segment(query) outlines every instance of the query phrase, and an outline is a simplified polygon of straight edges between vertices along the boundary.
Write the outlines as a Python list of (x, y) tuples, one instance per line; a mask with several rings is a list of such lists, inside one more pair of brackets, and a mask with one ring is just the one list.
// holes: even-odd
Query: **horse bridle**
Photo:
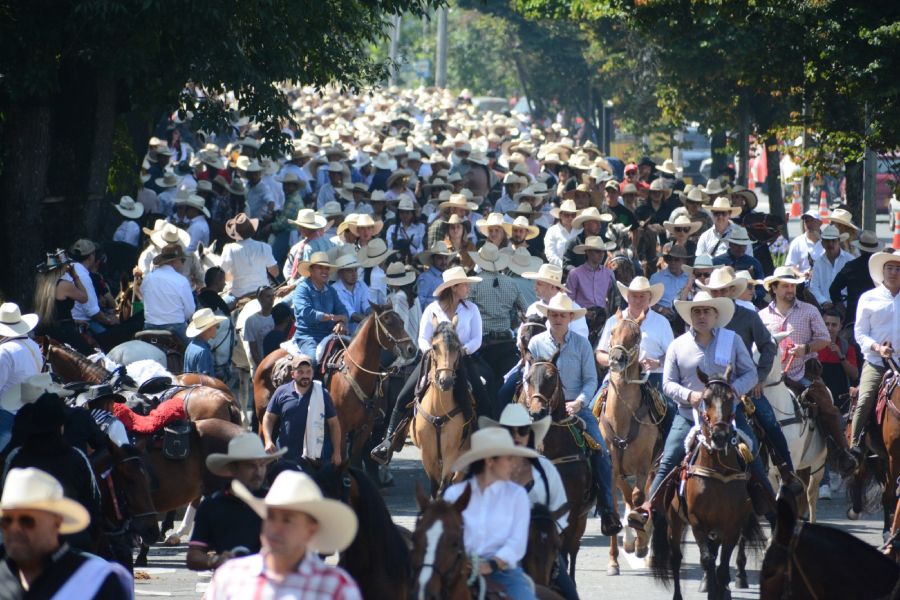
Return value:
[(453, 561), (450, 566), (446, 571), (440, 571), (435, 563), (427, 563), (423, 562), (418, 571), (427, 568), (432, 568), (432, 577), (436, 574), (440, 581), (442, 590), (447, 591), (451, 589), (452, 578), (458, 571), (462, 576), (461, 569), (466, 557), (464, 546), (461, 542), (457, 548)]
[[(627, 372), (628, 368), (632, 366), (638, 358), (640, 349), (640, 341), (638, 345), (630, 349), (626, 348), (623, 344), (616, 344), (609, 347), (610, 355), (613, 350), (620, 350), (626, 356), (627, 360), (623, 373)], [(629, 318), (623, 318), (622, 323), (628, 323), (636, 327), (637, 327), (639, 337), (640, 335), (640, 325), (636, 320)], [(626, 379), (625, 383), (628, 384), (638, 383), (642, 384), (646, 382), (646, 377), (645, 379), (631, 380)]]
[[(553, 399), (560, 397), (558, 393), (561, 389), (561, 383), (560, 378), (558, 375), (559, 370), (556, 364), (550, 361), (534, 361), (529, 366), (529, 373), (536, 365), (548, 365), (557, 371), (556, 381), (552, 395)], [(552, 400), (548, 398), (538, 390), (533, 393), (528, 393), (526, 398), (530, 401), (536, 398), (542, 402), (542, 406), (546, 406), (548, 412), (552, 414), (556, 407), (553, 405)], [(530, 382), (526, 381), (526, 389), (531, 388)]]
[(381, 334), (383, 333), (391, 345), (395, 347), (404, 342), (412, 343), (411, 339), (404, 330), (404, 336), (398, 339), (393, 336), (381, 320), (381, 317), (393, 313), (399, 317), (395, 310), (390, 309), (375, 314), (376, 335), (376, 339), (380, 347), (385, 350), (390, 351), (390, 346), (386, 346), (381, 340)]
[(773, 539), (771, 544), (784, 550), (787, 555), (787, 566), (784, 585), (782, 586), (781, 595), (781, 600), (788, 600), (793, 597), (792, 590), (794, 570), (798, 573), (805, 589), (810, 597), (817, 600), (818, 596), (801, 564), (796, 558), (796, 550), (799, 544), (805, 524), (802, 520), (795, 527), (788, 545), (786, 546), (777, 542)]
[(140, 461), (142, 471), (145, 470), (141, 456), (135, 455), (116, 460), (111, 463), (104, 478), (109, 489), (116, 516), (121, 522), (119, 530), (106, 533), (110, 535), (122, 534), (128, 529), (130, 520), (144, 518), (158, 515), (155, 511), (126, 515), (125, 511), (127, 508), (127, 497), (123, 492), (120, 498), (119, 492), (113, 480), (113, 474), (117, 466), (132, 461)]

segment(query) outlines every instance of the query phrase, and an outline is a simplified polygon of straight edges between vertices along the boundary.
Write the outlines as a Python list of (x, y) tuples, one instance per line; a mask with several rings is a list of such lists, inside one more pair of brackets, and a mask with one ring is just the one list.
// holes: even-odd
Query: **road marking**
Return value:
[(135, 595), (151, 596), (158, 597), (172, 597), (174, 593), (170, 592), (140, 589), (135, 589)]

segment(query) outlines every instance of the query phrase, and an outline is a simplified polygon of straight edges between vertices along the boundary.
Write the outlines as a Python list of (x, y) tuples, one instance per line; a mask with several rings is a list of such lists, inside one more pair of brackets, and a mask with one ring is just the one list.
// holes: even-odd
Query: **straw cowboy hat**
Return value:
[(29, 468), (13, 468), (8, 473), (0, 500), (0, 517), (8, 510), (38, 510), (52, 513), (62, 517), (59, 533), (64, 535), (76, 533), (85, 529), (90, 524), (90, 516), (87, 510), (78, 502), (65, 497), (62, 485), (52, 475), (30, 466)]
[(616, 243), (611, 241), (605, 241), (599, 236), (589, 236), (585, 241), (585, 243), (574, 246), (573, 250), (575, 254), (585, 254), (585, 251), (592, 250), (608, 252), (616, 249)]
[(338, 225), (336, 232), (337, 236), (341, 236), (343, 233), (349, 229), (351, 225), (355, 224), (358, 219), (360, 215), (357, 213), (348, 213), (344, 218), (340, 225)]
[(746, 228), (734, 225), (724, 241), (728, 242), (726, 243), (744, 246), (752, 246), (753, 241), (749, 236)]
[(146, 236), (150, 237), (155, 233), (163, 229), (168, 222), (164, 219), (155, 219), (153, 228), (142, 227), (142, 231)]
[(869, 230), (863, 230), (857, 239), (852, 242), (853, 247), (862, 252), (873, 253), (880, 251), (882, 247), (875, 233)]
[(663, 226), (668, 233), (672, 234), (675, 228), (689, 227), (688, 236), (692, 235), (698, 231), (703, 223), (690, 221), (690, 218), (685, 215), (680, 215), (673, 221), (664, 221)]
[(716, 195), (727, 193), (727, 189), (722, 186), (721, 181), (717, 178), (713, 178), (709, 180), (704, 188), (702, 188), (703, 193), (711, 197), (718, 196)]
[(490, 242), (486, 242), (477, 252), (469, 251), (468, 254), (477, 265), (484, 271), (489, 272), (498, 273), (507, 268), (509, 261), (509, 256), (505, 253), (501, 253), (497, 246)]
[(209, 211), (205, 205), (205, 199), (198, 195), (191, 193), (181, 195), (180, 193), (176, 200), (176, 204), (197, 209), (201, 212), (208, 218), (211, 216)]
[(558, 208), (554, 207), (549, 212), (554, 218), (559, 219), (561, 213), (563, 212), (575, 214), (577, 217), (579, 211), (573, 199), (567, 199), (562, 202)]
[(636, 276), (627, 287), (622, 283), (617, 281), (616, 284), (623, 298), (627, 300), (629, 291), (638, 293), (645, 292), (650, 292), (651, 296), (649, 305), (653, 306), (661, 299), (664, 292), (664, 284), (660, 283), (651, 285), (646, 277), (640, 276)]
[(519, 202), (515, 209), (507, 211), (507, 215), (529, 217), (533, 215), (541, 214), (541, 211), (535, 211), (533, 205), (528, 202)]
[(540, 228), (530, 223), (527, 217), (524, 216), (520, 216), (515, 218), (512, 223), (504, 223), (503, 227), (506, 231), (507, 235), (512, 236), (512, 228), (518, 228), (527, 229), (528, 233), (526, 236), (526, 240), (530, 240), (536, 238), (540, 233)]
[(487, 167), (489, 163), (488, 159), (486, 155), (483, 151), (472, 151), (469, 156), (465, 158), (466, 161), (483, 166)]
[(528, 458), (536, 458), (539, 454), (534, 450), (521, 446), (516, 446), (509, 432), (504, 429), (496, 427), (487, 427), (472, 433), (470, 440), (470, 449), (458, 457), (451, 469), (457, 472), (464, 472), (468, 466), (477, 461), (500, 456), (514, 456)]
[(227, 185), (228, 192), (233, 195), (242, 196), (246, 195), (246, 189), (243, 183), (243, 181), (236, 177), (232, 182)]
[(711, 256), (707, 254), (700, 254), (695, 257), (694, 264), (693, 266), (687, 265), (683, 265), (683, 269), (690, 275), (694, 269), (711, 269), (715, 267), (712, 261), (713, 260)]
[(500, 227), (506, 230), (505, 226), (506, 222), (504, 216), (500, 213), (492, 212), (488, 214), (487, 219), (478, 219), (476, 222), (476, 226), (479, 232), (481, 232), (483, 236), (488, 236), (488, 227)]
[(638, 191), (636, 186), (632, 183), (629, 182), (623, 186), (621, 193), (622, 196), (629, 195), (637, 195)]
[(437, 297), (445, 290), (455, 285), (462, 283), (478, 283), (482, 281), (481, 277), (471, 276), (467, 276), (464, 267), (457, 266), (445, 270), (442, 274), (442, 278), (443, 282), (437, 286), (432, 295)]
[(838, 240), (841, 242), (843, 242), (850, 238), (848, 233), (840, 233), (838, 229), (833, 225), (827, 225), (821, 232), (821, 240)]
[(602, 213), (593, 205), (582, 210), (576, 218), (574, 219), (572, 224), (574, 228), (581, 228), (586, 221), (593, 221), (604, 222), (608, 223), (613, 221), (613, 216), (608, 213)]
[[(738, 279), (742, 279), (746, 281), (748, 287), (751, 286), (762, 285), (764, 281), (754, 279), (748, 270), (740, 270), (735, 273), (735, 277)], [(734, 296), (737, 297), (737, 295)]]
[(181, 178), (176, 175), (172, 172), (166, 172), (163, 177), (156, 178), (155, 183), (158, 187), (163, 188), (170, 188), (177, 187), (181, 180)]
[(245, 502), (262, 518), (266, 518), (268, 508), (300, 512), (312, 517), (318, 524), (318, 529), (309, 542), (309, 548), (323, 554), (328, 554), (346, 549), (355, 538), (358, 527), (358, 520), (353, 510), (340, 501), (324, 498), (320, 489), (313, 479), (299, 471), (287, 470), (280, 473), (276, 478), (264, 499), (257, 498), (242, 484), (236, 480), (232, 480), (232, 489), (236, 496)]
[(21, 314), (20, 307), (16, 304), (11, 302), (7, 302), (0, 305), (0, 337), (15, 337), (22, 336), (33, 330), (37, 325), (39, 318), (37, 314)]
[(704, 205), (704, 207), (711, 212), (720, 212), (729, 211), (731, 219), (741, 214), (742, 208), (740, 207), (732, 206), (731, 199), (725, 196), (720, 196), (715, 199), (712, 204)]
[[(783, 282), (796, 285), (803, 284), (805, 280), (797, 278), (791, 267), (787, 266), (783, 266), (775, 269), (772, 275), (767, 277), (763, 280), (763, 284), (766, 289), (770, 289), (771, 284), (778, 282)], [(870, 261), (870, 272), (871, 270), (871, 259)]]
[(734, 286), (730, 298), (738, 298), (747, 288), (749, 280), (737, 277), (733, 268), (729, 266), (725, 266), (714, 269), (710, 277), (709, 281), (706, 285), (697, 282), (697, 287), (704, 291), (721, 290)]
[(717, 320), (713, 327), (720, 328), (725, 327), (731, 320), (734, 314), (735, 308), (735, 304), (732, 299), (724, 297), (712, 298), (706, 291), (699, 291), (694, 297), (693, 301), (686, 301), (676, 300), (674, 304), (676, 310), (686, 324), (692, 323), (691, 312), (694, 307), (710, 307), (716, 309), (717, 313)]
[(758, 203), (758, 199), (754, 191), (740, 185), (737, 185), (732, 188), (731, 192), (732, 196), (737, 195), (742, 196), (749, 210), (751, 211), (755, 209)]
[(396, 207), (396, 211), (407, 211), (416, 213), (420, 210), (420, 205), (408, 197), (404, 195), (400, 200)]
[(236, 169), (242, 171), (249, 173), (254, 172), (262, 172), (263, 168), (260, 164), (258, 160), (250, 158), (246, 156), (239, 156), (236, 162)]
[(210, 308), (202, 308), (193, 313), (191, 320), (187, 327), (186, 332), (186, 337), (195, 337), (212, 327), (216, 326), (228, 319), (228, 317), (215, 315)]
[(384, 226), (383, 221), (379, 220), (378, 221), (374, 220), (370, 214), (361, 214), (357, 217), (356, 221), (349, 224), (349, 229), (354, 235), (358, 235), (358, 227), (374, 227), (374, 231), (373, 236), (376, 236), (380, 233)]
[(386, 285), (394, 287), (402, 287), (413, 283), (416, 279), (416, 271), (411, 266), (398, 262), (392, 262), (385, 271), (385, 281)]
[(396, 161), (390, 158), (388, 154), (384, 152), (379, 152), (376, 156), (372, 163), (375, 168), (381, 170), (387, 170), (394, 171), (397, 165)]
[(529, 426), (534, 433), (534, 443), (535, 449), (539, 447), (549, 430), (552, 422), (552, 417), (548, 415), (541, 419), (534, 421), (529, 414), (527, 410), (523, 405), (516, 403), (506, 404), (501, 414), (499, 422), (484, 416), (478, 418), (479, 429), (514, 427), (520, 427)]
[(319, 251), (321, 252), (314, 252), (308, 260), (299, 262), (298, 271), (303, 277), (308, 277), (310, 273), (310, 266), (317, 265), (325, 266), (329, 268), (334, 268), (333, 264), (329, 262), (329, 257), (327, 253)]
[(509, 255), (509, 260), (508, 269), (520, 276), (527, 272), (531, 272), (539, 269), (542, 263), (542, 259), (531, 255), (526, 248), (522, 247), (514, 249), (508, 247), (501, 249), (501, 253), (505, 253)]
[(231, 439), (228, 444), (227, 453), (212, 453), (207, 456), (206, 461), (207, 467), (213, 474), (224, 477), (228, 477), (232, 475), (230, 468), (231, 463), (239, 461), (246, 461), (251, 460), (256, 461), (263, 460), (267, 463), (273, 461), (287, 452), (287, 447), (270, 454), (266, 453), (259, 435), (247, 432), (239, 435)]
[(250, 218), (244, 213), (239, 213), (233, 218), (227, 221), (225, 227), (226, 234), (233, 240), (240, 241), (252, 238), (255, 234), (259, 225), (259, 219), (254, 218)]
[(15, 412), (26, 404), (33, 402), (46, 393), (55, 394), (62, 397), (72, 396), (73, 392), (64, 387), (53, 382), (50, 372), (42, 372), (28, 378), (22, 382), (7, 389), (0, 398), (0, 407), (10, 412)]
[(339, 202), (335, 201), (328, 201), (322, 208), (319, 215), (328, 219), (333, 219), (343, 215), (343, 210)]
[(138, 219), (144, 214), (144, 205), (135, 201), (134, 199), (129, 196), (123, 196), (118, 203), (113, 205), (116, 210), (123, 216), (130, 219)]
[(884, 282), (883, 269), (886, 264), (893, 262), (900, 264), (900, 254), (894, 254), (887, 252), (875, 252), (869, 259), (868, 264), (870, 276), (877, 287)]
[(466, 210), (473, 211), (478, 209), (478, 205), (469, 201), (465, 195), (461, 194), (451, 194), (448, 200), (441, 202), (437, 207), (442, 210), (449, 208), (461, 208)]
[(296, 219), (288, 219), (288, 222), (294, 225), (305, 229), (316, 230), (326, 228), (328, 224), (326, 217), (318, 214), (315, 210), (307, 208), (303, 208), (298, 210)]
[(190, 244), (190, 235), (184, 230), (171, 223), (166, 223), (162, 229), (151, 234), (151, 242), (159, 248), (172, 244), (179, 244), (186, 247)]
[(384, 240), (380, 238), (373, 238), (367, 245), (359, 250), (357, 257), (360, 267), (365, 268), (373, 267), (379, 265), (385, 261), (389, 256), (393, 255), (396, 251), (388, 248)]
[(847, 210), (838, 208), (832, 211), (829, 218), (831, 223), (837, 223), (853, 229), (860, 232), (860, 228), (853, 223), (851, 213)]
[(669, 158), (664, 160), (661, 166), (657, 166), (656, 169), (659, 172), (669, 175), (676, 175), (677, 171), (673, 160)]
[(708, 199), (707, 195), (703, 191), (700, 187), (694, 187), (686, 193), (685, 198), (684, 196), (686, 202), (691, 202), (695, 203), (704, 204)]
[(287, 183), (304, 184), (303, 180), (293, 171), (289, 171), (274, 177), (274, 180), (281, 183)]
[(456, 252), (450, 249), (448, 245), (442, 240), (437, 240), (429, 249), (422, 252), (417, 255), (417, 258), (421, 264), (428, 266), (430, 264), (429, 261), (433, 255), (440, 255), (448, 257), (456, 256)]
[(408, 179), (414, 175), (413, 171), (408, 169), (402, 168), (393, 172), (388, 178), (386, 184), (387, 187), (390, 188), (399, 180), (404, 179)]
[(553, 296), (547, 303), (540, 301), (536, 304), (536, 308), (541, 315), (548, 316), (549, 311), (560, 312), (573, 313), (573, 320), (581, 318), (586, 314), (587, 310), (583, 308), (577, 308), (573, 301), (564, 291), (560, 291)]
[(541, 265), (535, 272), (526, 272), (522, 274), (523, 278), (536, 281), (540, 281), (555, 287), (561, 290), (565, 290), (565, 286), (562, 282), (563, 271), (561, 267), (553, 264), (546, 263)]
[(355, 253), (351, 252), (347, 252), (338, 255), (334, 260), (333, 264), (332, 279), (336, 280), (338, 272), (345, 269), (356, 269), (361, 266)]
[(168, 244), (162, 247), (159, 254), (152, 259), (152, 265), (159, 266), (178, 260), (185, 260), (186, 256), (182, 245), (176, 243), (174, 244)]
[(683, 245), (670, 242), (663, 247), (663, 257), (667, 260), (671, 258), (686, 260), (693, 257), (687, 253), (686, 249)]

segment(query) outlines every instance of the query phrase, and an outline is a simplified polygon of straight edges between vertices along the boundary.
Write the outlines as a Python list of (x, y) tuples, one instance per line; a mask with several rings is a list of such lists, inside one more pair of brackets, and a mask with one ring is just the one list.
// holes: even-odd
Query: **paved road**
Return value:
[[(608, 539), (601, 535), (599, 519), (591, 518), (588, 524), (578, 559), (577, 583), (582, 598), (625, 598), (666, 599), (672, 592), (655, 583), (642, 561), (632, 556), (620, 556), (621, 575), (614, 577), (606, 575), (609, 548)], [(147, 574), (147, 579), (139, 579), (136, 586), (138, 596), (200, 597), (209, 579), (209, 575), (191, 572), (184, 568), (185, 545), (172, 548), (155, 547), (151, 552), (151, 568), (140, 570)], [(396, 485), (383, 493), (397, 524), (410, 528), (414, 526), (416, 511), (414, 492), (416, 480), (426, 486), (427, 482), (418, 459), (418, 449), (407, 447), (393, 460), (392, 467)], [(871, 544), (879, 544), (881, 539), (880, 525), (874, 516), (866, 516), (861, 521), (850, 522), (844, 516), (846, 502), (842, 499), (820, 501), (819, 508), (820, 522), (838, 526), (860, 537)], [(699, 555), (689, 533), (686, 545), (687, 554), (683, 571), (684, 583), (683, 590), (686, 599), (698, 599), (706, 597), (696, 592), (700, 577)], [(750, 580), (753, 585), (749, 590), (735, 590), (734, 598), (757, 598), (759, 557), (750, 559)]]

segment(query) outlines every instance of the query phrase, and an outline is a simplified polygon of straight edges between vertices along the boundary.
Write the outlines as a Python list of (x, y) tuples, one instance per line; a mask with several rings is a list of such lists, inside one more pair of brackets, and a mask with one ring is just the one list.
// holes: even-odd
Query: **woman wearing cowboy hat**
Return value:
[(75, 269), (74, 265), (64, 250), (59, 249), (54, 253), (48, 253), (44, 262), (37, 267), (37, 272), (33, 304), (38, 316), (39, 324), (36, 334), (47, 335), (60, 342), (69, 344), (86, 356), (94, 351), (82, 338), (72, 317), (72, 310), (77, 302), (88, 302), (87, 286), (91, 283), (81, 279)]
[(416, 219), (420, 208), (417, 202), (406, 197), (402, 197), (397, 205), (398, 220), (390, 225), (387, 230), (386, 237), (389, 248), (398, 251), (400, 259), (405, 263), (409, 263), (414, 256), (422, 252), (426, 233), (425, 225)]
[(466, 554), (478, 557), (476, 563), (479, 574), (502, 585), (510, 597), (523, 600), (534, 600), (536, 596), (519, 563), (524, 557), (527, 546), (530, 515), (530, 502), (525, 488), (511, 480), (517, 457), (537, 459), (538, 453), (527, 447), (515, 445), (509, 433), (499, 427), (489, 427), (475, 432), (471, 438), (471, 448), (460, 456), (453, 466), (453, 471), (465, 473), (465, 480), (449, 487), (443, 494), (444, 501), (453, 503), (468, 489), (471, 495), (467, 506), (462, 514), (465, 531)]
[(559, 221), (548, 229), (544, 241), (544, 251), (549, 263), (562, 267), (563, 259), (568, 243), (580, 233), (580, 228), (575, 227), (573, 223), (579, 212), (573, 200), (564, 200), (558, 209), (550, 210)]
[(454, 214), (449, 216), (447, 220), (443, 222), (446, 228), (446, 232), (443, 242), (450, 251), (454, 253), (458, 264), (465, 268), (467, 272), (473, 272), (475, 268), (475, 263), (471, 257), (471, 252), (475, 251), (475, 245), (467, 235), (464, 222), (458, 215)]
[(144, 206), (129, 196), (123, 196), (118, 203), (113, 205), (116, 210), (122, 217), (122, 221), (113, 234), (113, 241), (126, 243), (136, 248), (139, 248), (141, 229), (138, 221), (144, 213)]

